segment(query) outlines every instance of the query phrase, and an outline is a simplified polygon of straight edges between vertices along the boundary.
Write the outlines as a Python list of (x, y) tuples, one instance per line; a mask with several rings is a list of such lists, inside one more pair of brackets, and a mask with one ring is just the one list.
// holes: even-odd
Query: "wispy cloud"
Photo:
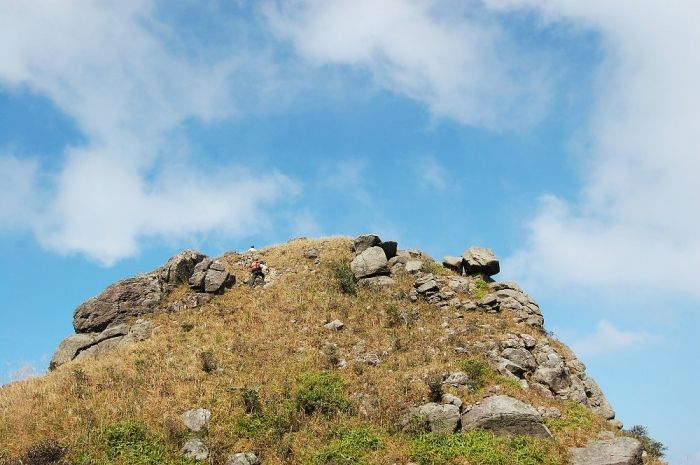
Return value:
[(659, 337), (643, 331), (624, 330), (616, 328), (613, 324), (606, 320), (602, 320), (597, 323), (596, 332), (574, 340), (571, 345), (577, 354), (583, 357), (591, 357), (604, 355), (637, 348), (649, 344), (659, 341)]
[(582, 2), (559, 0), (490, 0), (489, 5), (506, 9), (529, 9), (541, 14), (545, 22), (564, 24), (600, 33), (605, 59), (600, 69), (589, 136), (585, 142), (590, 151), (582, 167), (584, 187), (575, 200), (570, 202), (553, 196), (544, 197), (539, 211), (529, 223), (530, 241), (512, 260), (521, 277), (555, 286), (576, 285), (632, 289), (700, 298), (700, 272), (697, 264), (700, 260), (700, 184), (696, 175), (700, 170), (700, 133), (697, 128), (700, 116), (700, 58), (695, 49), (700, 40), (700, 30), (693, 19), (700, 15), (700, 3), (689, 1), (670, 2), (660, 9), (655, 4), (630, 0), (613, 2), (594, 1)]
[(489, 19), (487, 11), (474, 2), (461, 6), (456, 2), (388, 0), (378, 3), (373, 0), (299, 0), (291, 2), (267, 3), (266, 13), (271, 27), (280, 39), (291, 41), (300, 56), (313, 66), (342, 66), (367, 73), (379, 87), (424, 103), (434, 116), (451, 118), (466, 124), (495, 128), (509, 127), (536, 120), (547, 105), (549, 94), (543, 64), (536, 66), (523, 56), (528, 52), (519, 48), (496, 22)]
[[(270, 71), (256, 61), (248, 63), (249, 50), (219, 59), (210, 59), (200, 50), (188, 51), (178, 43), (178, 35), (157, 19), (156, 3), (131, 1), (100, 3), (81, 1), (53, 3), (31, 1), (4, 3), (0, 25), (0, 86), (44, 95), (74, 120), (88, 141), (83, 145), (66, 148), (59, 170), (51, 171), (44, 166), (7, 156), (1, 159), (2, 175), (4, 199), (0, 219), (5, 227), (31, 227), (42, 244), (63, 253), (82, 253), (107, 265), (138, 252), (140, 240), (146, 236), (170, 240), (211, 232), (239, 235), (251, 234), (266, 224), (265, 206), (296, 192), (296, 184), (280, 173), (251, 174), (232, 163), (208, 173), (188, 150), (179, 128), (188, 120), (209, 121), (236, 113), (234, 92), (239, 74), (247, 79), (259, 69), (264, 74)], [(37, 172), (48, 181), (37, 183)], [(258, 81), (263, 92), (267, 78)]]
[(439, 190), (443, 190), (447, 188), (450, 181), (448, 173), (444, 166), (433, 156), (426, 156), (419, 159), (416, 165), (416, 173), (426, 186)]

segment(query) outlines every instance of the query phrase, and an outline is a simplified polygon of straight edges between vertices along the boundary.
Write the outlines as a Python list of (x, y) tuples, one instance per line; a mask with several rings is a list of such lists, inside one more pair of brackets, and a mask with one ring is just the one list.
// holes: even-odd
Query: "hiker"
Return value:
[(265, 282), (265, 272), (267, 267), (262, 263), (260, 259), (256, 257), (250, 264), (250, 269), (251, 273), (250, 282), (251, 287), (254, 287), (257, 278), (260, 278), (263, 285)]
[(248, 248), (248, 253), (253, 253), (257, 252), (257, 250), (254, 245), (251, 245), (249, 249)]

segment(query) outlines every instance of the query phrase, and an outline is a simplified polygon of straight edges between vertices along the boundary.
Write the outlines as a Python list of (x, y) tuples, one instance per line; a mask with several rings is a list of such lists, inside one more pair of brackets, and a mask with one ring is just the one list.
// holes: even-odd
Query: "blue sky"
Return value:
[(289, 237), (373, 232), (438, 256), (457, 254), (473, 243), (492, 247), (502, 259), (502, 279), (516, 279), (541, 303), (548, 328), (579, 353), (626, 425), (643, 424), (668, 447), (671, 464), (700, 464), (699, 429), (690, 412), (700, 411), (695, 389), (700, 380), (697, 334), (699, 324), (700, 198), (700, 111), (699, 8), (693, 1), (654, 2), (585, 0), (446, 0), (199, 2), (187, 1), (53, 2), (0, 0), (0, 252), (5, 266), (1, 267), (0, 382), (43, 371), (57, 342), (70, 333), (72, 309), (116, 279), (153, 269), (182, 248), (195, 247), (211, 254), (286, 241)]

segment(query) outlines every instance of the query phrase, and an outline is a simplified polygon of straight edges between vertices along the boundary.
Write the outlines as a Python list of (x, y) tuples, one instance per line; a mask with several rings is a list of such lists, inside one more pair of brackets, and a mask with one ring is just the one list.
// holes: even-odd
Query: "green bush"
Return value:
[(354, 274), (351, 269), (349, 263), (345, 262), (331, 262), (330, 266), (334, 273), (335, 278), (339, 288), (344, 293), (353, 296), (357, 294), (357, 281)]
[(113, 463), (135, 465), (182, 465), (192, 463), (183, 458), (176, 456), (172, 456), (169, 452), (166, 441), (161, 437), (150, 432), (143, 423), (132, 421), (126, 421), (113, 424), (105, 428), (103, 432), (106, 448), (106, 455), (109, 460), (108, 462), (101, 461), (97, 463), (108, 465)]
[(476, 277), (473, 282), (475, 287), (471, 294), (472, 298), (476, 300), (479, 300), (486, 296), (490, 292), (490, 288), (489, 284), (480, 277)]
[(295, 390), (294, 397), (297, 409), (304, 411), (307, 414), (318, 412), (329, 415), (339, 412), (350, 412), (352, 409), (352, 404), (346, 397), (344, 391), (345, 384), (342, 378), (337, 374), (324, 371), (318, 372), (306, 373), (301, 376)]
[(281, 401), (268, 404), (263, 408), (253, 414), (240, 417), (236, 422), (234, 428), (237, 435), (241, 437), (252, 439), (269, 439), (273, 441), (277, 441), (287, 433), (295, 430), (297, 426), (297, 410), (296, 405), (291, 401), (286, 399)]
[(448, 270), (441, 264), (437, 262), (429, 260), (426, 260), (422, 262), (421, 271), (424, 273), (431, 273), (438, 276), (445, 275), (449, 274)]
[(461, 463), (465, 462), (477, 465), (557, 465), (563, 463), (555, 444), (551, 441), (527, 437), (519, 437), (497, 436), (489, 432), (481, 430), (448, 434), (428, 433), (413, 438), (411, 445), (411, 458), (420, 465), (443, 465), (454, 463), (454, 459), (458, 458), (465, 459)]
[(490, 367), (486, 361), (477, 357), (469, 357), (461, 362), (461, 367), (469, 379), (467, 386), (470, 389), (476, 391), (484, 387), (487, 378), (491, 371)]
[(355, 428), (344, 432), (340, 433), (338, 438), (333, 441), (314, 456), (311, 462), (314, 465), (363, 465), (366, 463), (363, 459), (368, 453), (378, 450), (383, 447), (383, 443), (379, 435), (375, 432), (367, 428)]
[(579, 429), (583, 430), (587, 430), (593, 427), (593, 415), (591, 411), (580, 403), (568, 401), (561, 417), (557, 418), (548, 418), (544, 421), (552, 431), (557, 432)]
[(662, 443), (650, 437), (648, 433), (647, 428), (641, 425), (636, 425), (628, 430), (622, 431), (626, 435), (632, 437), (640, 441), (644, 449), (651, 458), (659, 459), (664, 457), (667, 447)]

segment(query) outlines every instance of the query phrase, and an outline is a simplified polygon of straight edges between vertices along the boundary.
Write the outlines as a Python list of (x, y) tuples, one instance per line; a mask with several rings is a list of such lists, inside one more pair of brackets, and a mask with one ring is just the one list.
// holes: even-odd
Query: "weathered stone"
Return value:
[(417, 426), (416, 423), (422, 423), (426, 430), (438, 433), (452, 433), (457, 429), (460, 418), (460, 411), (458, 406), (451, 404), (428, 403), (424, 405), (410, 409), (401, 419), (400, 423), (403, 429)]
[(124, 322), (127, 318), (152, 313), (157, 309), (165, 294), (158, 273), (153, 272), (140, 275), (120, 281), (111, 285), (100, 294), (88, 300), (79, 306), (74, 313), (73, 324), (77, 333), (97, 332), (101, 331), (109, 326)]
[(211, 417), (211, 413), (208, 409), (200, 408), (185, 411), (180, 417), (184, 425), (191, 431), (196, 433), (201, 432), (205, 428)]
[(523, 348), (507, 348), (502, 351), (501, 356), (502, 357), (522, 367), (528, 371), (531, 371), (535, 369), (537, 365), (536, 361), (534, 357), (527, 349)]
[(411, 255), (408, 251), (404, 250), (397, 250), (396, 255), (388, 260), (388, 266), (392, 269), (395, 265), (400, 264), (405, 265), (408, 261), (412, 259)]
[(594, 412), (606, 419), (612, 419), (615, 417), (615, 413), (599, 386), (592, 378), (587, 377), (582, 381), (587, 399), (586, 403)]
[(642, 455), (643, 451), (643, 446), (638, 440), (628, 437), (619, 437), (612, 439), (592, 442), (585, 447), (569, 449), (570, 455), (570, 465), (643, 465)]
[(79, 352), (81, 350), (94, 344), (95, 336), (90, 334), (77, 334), (66, 337), (60, 344), (53, 355), (49, 368), (52, 370), (63, 364), (73, 360)]
[(203, 289), (205, 277), (207, 272), (213, 262), (210, 258), (205, 258), (196, 265), (191, 276), (188, 281), (189, 285), (193, 288), (198, 289)]
[(465, 273), (470, 275), (473, 274), (483, 274), (489, 276), (497, 274), (500, 270), (500, 265), (498, 260), (494, 254), (490, 249), (479, 247), (471, 247), (463, 253)]
[(372, 366), (376, 366), (380, 364), (381, 363), (381, 359), (379, 358), (378, 354), (374, 353), (366, 353), (361, 359), (361, 361), (367, 364)]
[(425, 294), (425, 293), (438, 291), (439, 289), (437, 282), (434, 280), (430, 280), (417, 287), (416, 289), (419, 294)]
[(224, 465), (259, 465), (260, 463), (259, 459), (255, 453), (251, 452), (246, 452), (242, 453), (238, 453), (230, 455), (225, 462)]
[(319, 258), (319, 254), (317, 250), (318, 249), (312, 248), (304, 251), (304, 257), (311, 260), (315, 260), (315, 259)]
[(395, 285), (394, 279), (388, 276), (373, 276), (375, 277), (364, 278), (359, 280), (358, 283), (361, 286), (377, 289), (381, 289), (391, 287)]
[(543, 438), (551, 438), (551, 434), (544, 424), (541, 416), (533, 407), (509, 396), (497, 395), (484, 399), (464, 413), (461, 418), (463, 432), (478, 428), (489, 430), (497, 434), (520, 435), (526, 435)]
[(151, 322), (142, 319), (138, 319), (129, 329), (127, 334), (125, 335), (124, 342), (137, 342), (142, 341), (149, 338), (153, 331), (153, 326)]
[(208, 459), (209, 455), (209, 451), (205, 444), (201, 440), (197, 438), (190, 438), (185, 444), (182, 449), (182, 452), (185, 458), (197, 461), (204, 461)]
[(397, 242), (395, 241), (383, 241), (377, 245), (380, 247), (384, 250), (387, 259), (391, 259), (397, 255)]
[(207, 257), (206, 255), (194, 250), (188, 249), (179, 253), (170, 259), (160, 270), (160, 276), (164, 283), (166, 283), (174, 287), (184, 283), (188, 283), (189, 279), (192, 275), (197, 264)]
[(441, 399), (444, 404), (449, 404), (454, 405), (459, 408), (461, 407), (463, 403), (462, 400), (452, 394), (446, 393), (444, 394), (443, 394)]
[(110, 353), (115, 349), (123, 344), (124, 336), (117, 336), (111, 338), (105, 339), (100, 342), (83, 349), (76, 356), (73, 360), (80, 360), (92, 358), (93, 359), (98, 359), (103, 357)]
[(420, 272), (423, 266), (423, 261), (419, 260), (412, 260), (414, 259), (407, 261), (405, 265), (405, 271), (408, 273), (415, 273)]
[(206, 273), (204, 281), (204, 291), (208, 293), (218, 293), (223, 291), (224, 289), (229, 288), (235, 284), (235, 276), (224, 270), (217, 270), (210, 268)]
[(351, 264), (351, 268), (356, 278), (360, 279), (379, 275), (388, 274), (389, 271), (386, 256), (383, 250), (379, 247), (374, 246), (368, 248), (365, 250), (352, 260)]
[(447, 268), (460, 273), (463, 271), (463, 263), (464, 261), (463, 257), (445, 256), (442, 263)]
[(380, 238), (375, 235), (368, 234), (357, 236), (353, 241), (353, 250), (356, 254), (360, 254), (369, 248), (379, 245), (381, 242)]
[(345, 327), (344, 323), (340, 320), (336, 319), (324, 325), (324, 328), (335, 331), (339, 331)]

